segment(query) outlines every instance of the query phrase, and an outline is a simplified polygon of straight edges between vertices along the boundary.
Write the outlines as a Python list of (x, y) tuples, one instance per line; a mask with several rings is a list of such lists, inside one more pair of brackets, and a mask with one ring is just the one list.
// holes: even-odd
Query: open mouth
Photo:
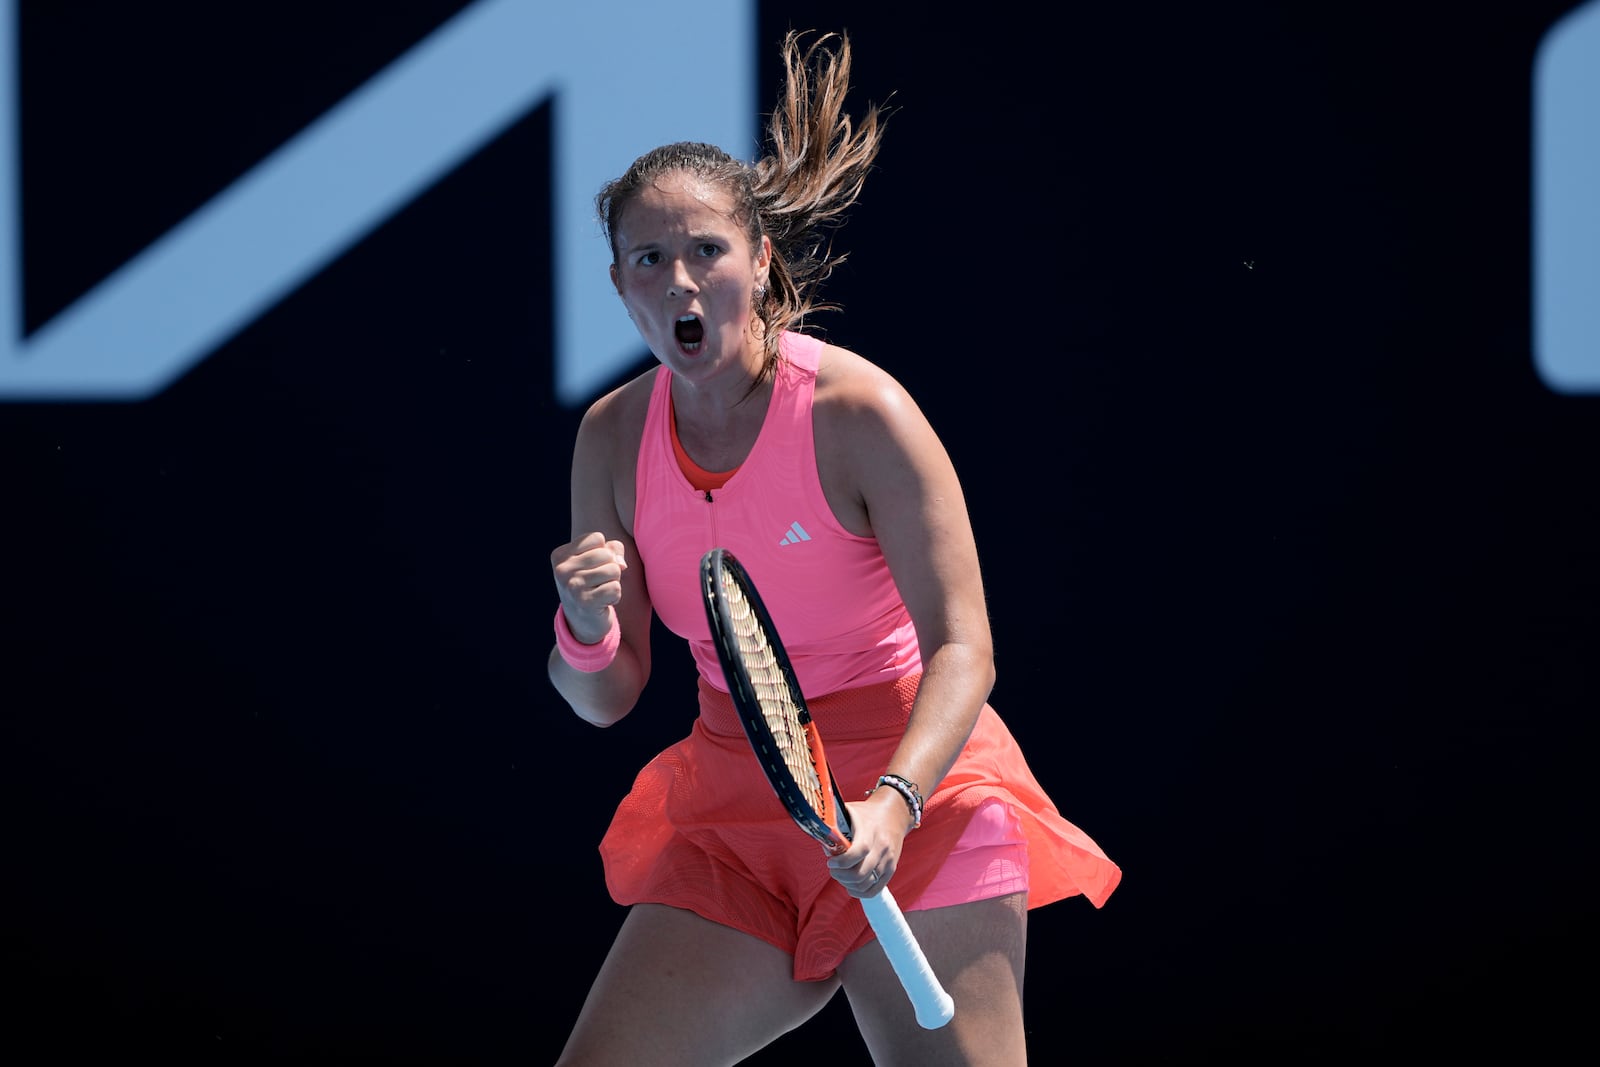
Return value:
[(694, 315), (685, 315), (676, 320), (674, 327), (675, 338), (685, 353), (692, 354), (698, 351), (703, 340), (705, 331), (703, 323)]

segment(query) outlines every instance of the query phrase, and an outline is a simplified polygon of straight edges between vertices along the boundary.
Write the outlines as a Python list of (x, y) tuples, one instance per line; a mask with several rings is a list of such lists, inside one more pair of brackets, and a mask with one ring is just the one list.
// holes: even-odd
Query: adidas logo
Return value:
[(796, 520), (791, 526), (784, 536), (779, 542), (780, 546), (812, 540), (810, 536)]

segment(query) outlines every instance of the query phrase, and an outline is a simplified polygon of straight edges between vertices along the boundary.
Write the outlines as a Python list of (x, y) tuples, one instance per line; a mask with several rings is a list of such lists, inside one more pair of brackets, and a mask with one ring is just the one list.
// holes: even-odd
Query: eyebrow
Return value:
[[(726, 234), (708, 230), (696, 230), (685, 233), (685, 237), (689, 242), (702, 243), (727, 244), (729, 239)], [(644, 250), (654, 250), (662, 247), (663, 242), (658, 240), (642, 241), (636, 244), (628, 244), (623, 237), (619, 242), (619, 249), (624, 251), (633, 252)]]

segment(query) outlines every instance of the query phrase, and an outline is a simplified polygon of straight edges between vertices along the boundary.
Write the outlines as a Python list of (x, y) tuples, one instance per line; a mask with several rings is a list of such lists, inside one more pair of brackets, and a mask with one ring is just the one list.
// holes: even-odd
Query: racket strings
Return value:
[(788, 677), (768, 641), (764, 627), (736, 583), (723, 576), (723, 586), (733, 630), (751, 683), (767, 724), (790, 775), (815, 811), (823, 809), (825, 797), (824, 787), (815, 764), (798, 705), (791, 690)]

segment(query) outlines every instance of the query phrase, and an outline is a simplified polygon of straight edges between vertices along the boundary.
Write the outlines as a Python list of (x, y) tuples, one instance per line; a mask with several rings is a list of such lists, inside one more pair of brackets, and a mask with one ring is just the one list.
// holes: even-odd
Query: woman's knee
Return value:
[(1026, 1062), (1022, 991), (1026, 938), (1026, 895), (1020, 893), (958, 905), (907, 913), (907, 919), (935, 974), (955, 1002), (955, 1015), (948, 1024), (933, 1031), (921, 1027), (882, 950), (872, 943), (848, 958), (839, 971), (862, 1033), (877, 1063), (1018, 1065)]

